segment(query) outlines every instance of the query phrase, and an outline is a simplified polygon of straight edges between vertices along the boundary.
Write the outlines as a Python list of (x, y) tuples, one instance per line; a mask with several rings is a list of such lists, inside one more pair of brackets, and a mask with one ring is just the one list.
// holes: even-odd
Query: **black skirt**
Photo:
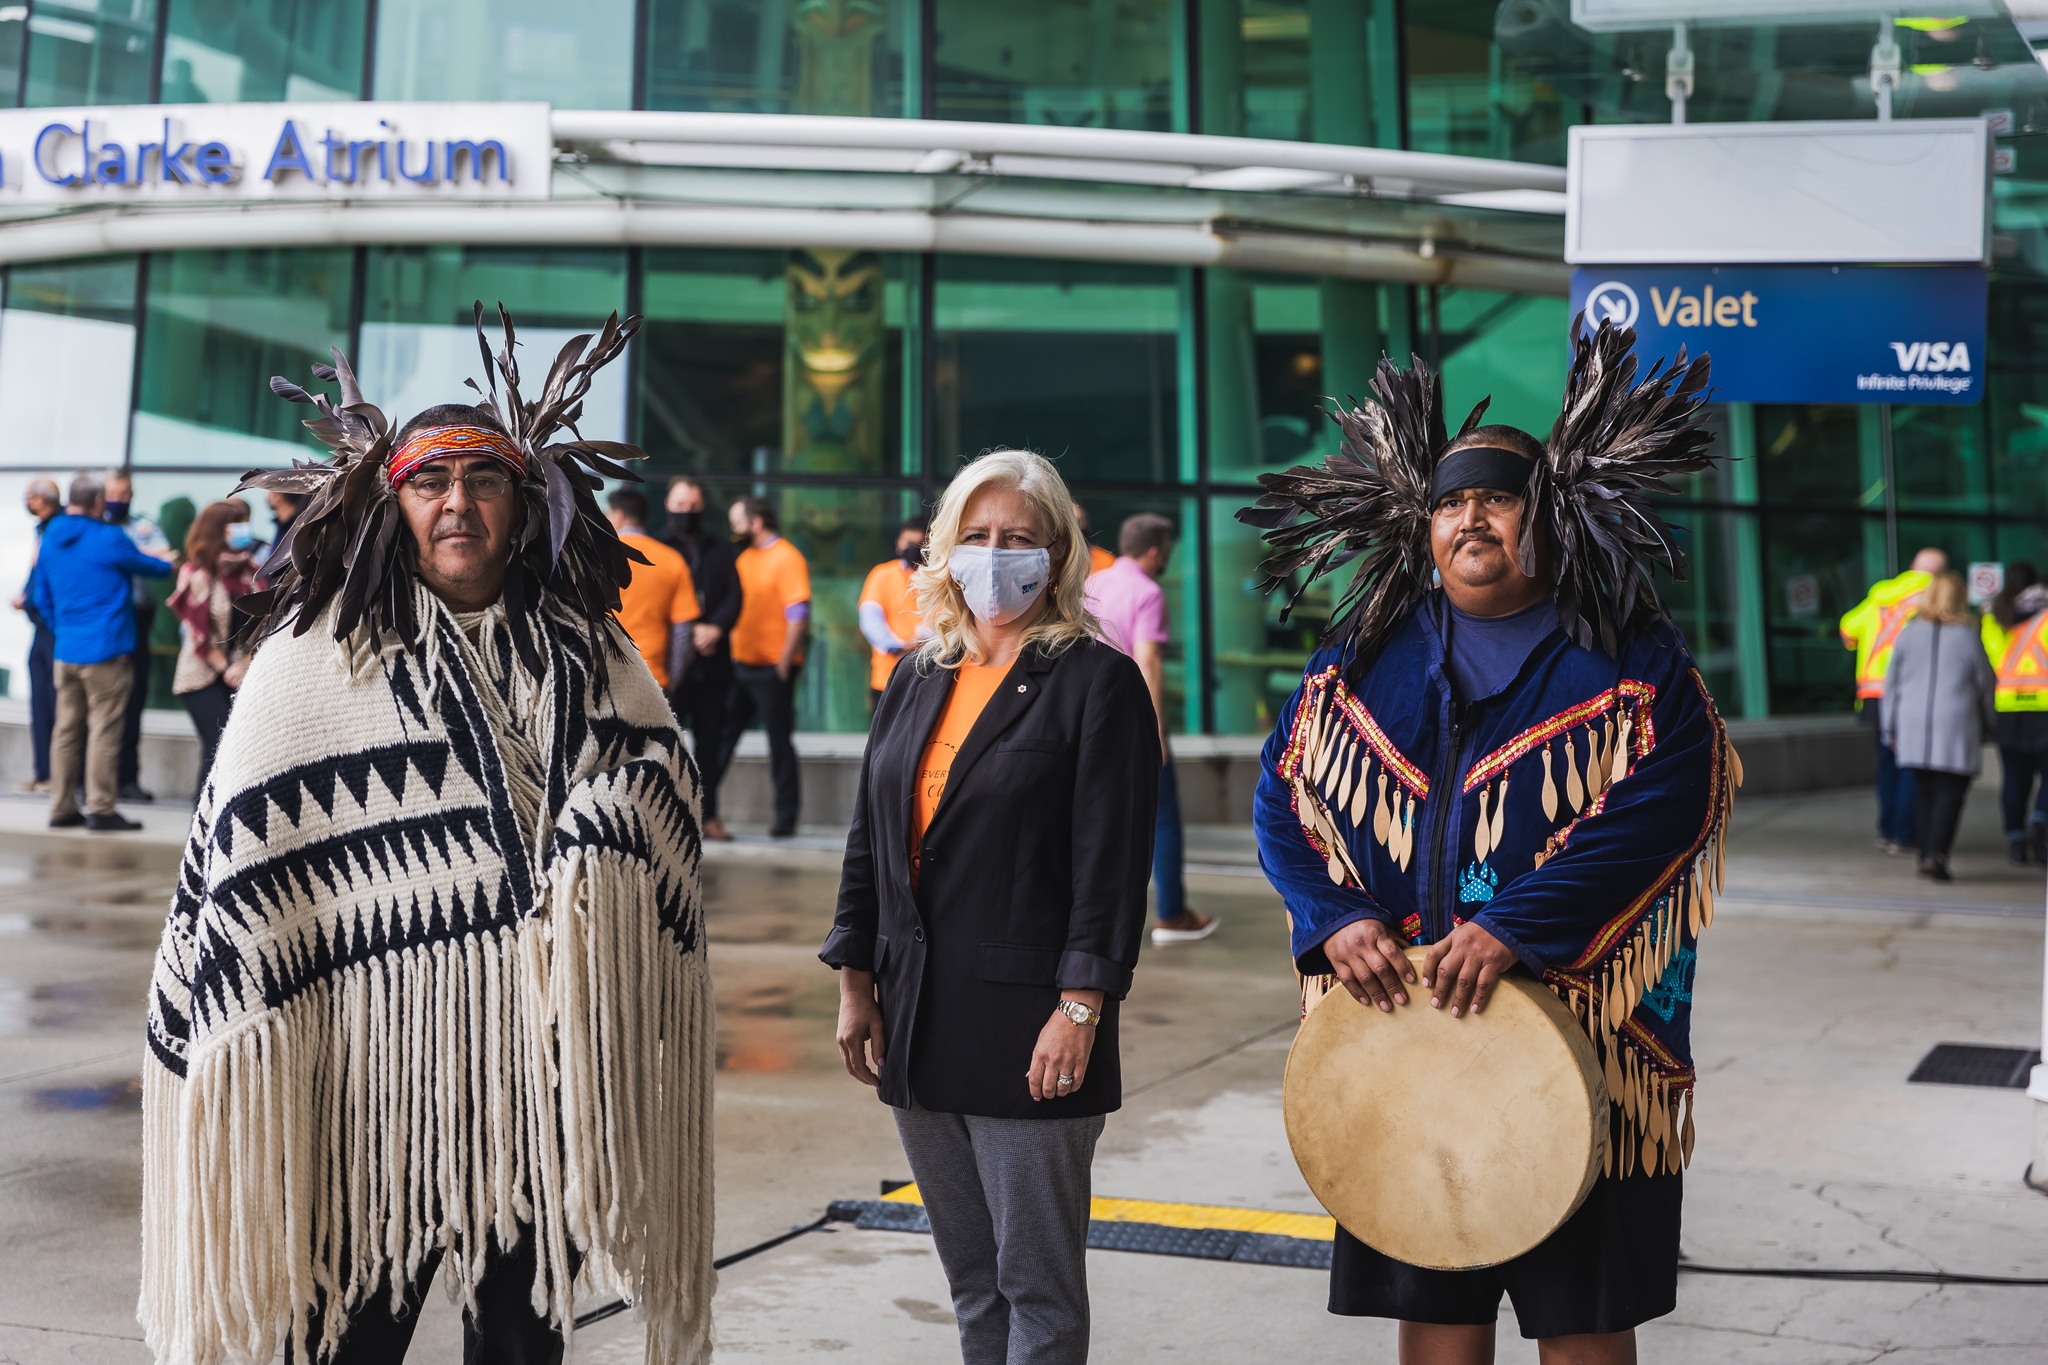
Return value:
[(1533, 1339), (1627, 1331), (1673, 1310), (1679, 1249), (1682, 1175), (1600, 1177), (1572, 1218), (1536, 1248), (1503, 1265), (1465, 1272), (1418, 1268), (1374, 1251), (1338, 1226), (1333, 1257), (1329, 1309), (1333, 1314), (1382, 1317), (1427, 1324), (1473, 1325), (1494, 1323), (1503, 1292), (1513, 1304), (1522, 1336)]

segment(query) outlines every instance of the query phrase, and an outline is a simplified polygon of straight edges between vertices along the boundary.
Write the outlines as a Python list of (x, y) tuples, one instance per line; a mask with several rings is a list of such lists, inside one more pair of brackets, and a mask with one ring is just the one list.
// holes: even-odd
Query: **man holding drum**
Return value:
[[(1655, 592), (1652, 570), (1682, 571), (1675, 543), (1645, 497), (1710, 464), (1699, 419), (1708, 374), (1705, 357), (1639, 378), (1629, 330), (1579, 333), (1563, 410), (1546, 443), (1512, 427), (1478, 425), (1485, 403), (1449, 438), (1437, 375), (1381, 362), (1372, 401), (1338, 415), (1344, 447), (1321, 467), (1265, 476), (1259, 506), (1241, 513), (1275, 548), (1264, 570), (1298, 597), (1320, 575), (1355, 559), (1358, 568), (1265, 751), (1254, 811), (1263, 866), (1290, 910), (1293, 953), (1312, 1008), (1334, 983), (1355, 999), (1326, 1004), (1485, 1034), (1484, 1010), (1504, 977), (1525, 971), (1563, 1002), (1590, 1093), (1608, 1098), (1581, 1127), (1582, 1203), (1566, 1191), (1554, 1230), (1484, 1259), (1429, 1256), (1428, 1267), (1373, 1249), (1340, 1225), (1332, 1266), (1331, 1312), (1399, 1319), (1403, 1365), (1490, 1361), (1502, 1292), (1546, 1363), (1634, 1361), (1634, 1327), (1674, 1308), (1682, 1169), (1692, 1145), (1689, 1019), (1696, 937), (1710, 916), (1735, 762), (1708, 691)], [(1454, 1226), (1485, 1218), (1485, 1201), (1464, 1178), (1385, 1191), (1413, 1224)], [(1353, 1124), (1337, 1126), (1341, 1165), (1399, 1164), (1368, 1094)], [(1404, 1116), (1413, 1142), (1459, 1143), (1453, 1125), (1428, 1113)], [(1481, 1143), (1512, 1146), (1526, 1118), (1495, 1110)], [(1460, 1078), (1449, 1072), (1420, 1079), (1423, 1093), (1456, 1091)], [(1290, 1135), (1295, 1133), (1296, 1074), (1289, 1077)], [(1527, 1182), (1490, 1164), (1482, 1175)], [(1316, 1187), (1342, 1221), (1347, 1207)]]

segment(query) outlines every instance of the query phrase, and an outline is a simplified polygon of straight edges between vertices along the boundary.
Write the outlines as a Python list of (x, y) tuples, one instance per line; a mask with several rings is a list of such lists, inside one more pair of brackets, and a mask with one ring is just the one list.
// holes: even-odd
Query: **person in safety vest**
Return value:
[(1894, 645), (1901, 630), (1911, 618), (1915, 601), (1936, 575), (1949, 567), (1945, 552), (1931, 547), (1917, 551), (1907, 571), (1874, 584), (1861, 602), (1842, 617), (1838, 626), (1844, 647), (1856, 653), (1856, 710), (1877, 737), (1878, 846), (1888, 854), (1916, 844), (1913, 779), (1898, 768), (1891, 750), (1883, 743), (1879, 712)]
[(2042, 585), (2032, 565), (2020, 563), (2008, 568), (2005, 587), (1992, 601), (1983, 621), (1984, 638), (1997, 678), (1995, 735), (2001, 765), (2001, 807), (2011, 863), (2048, 862), (2048, 585)]

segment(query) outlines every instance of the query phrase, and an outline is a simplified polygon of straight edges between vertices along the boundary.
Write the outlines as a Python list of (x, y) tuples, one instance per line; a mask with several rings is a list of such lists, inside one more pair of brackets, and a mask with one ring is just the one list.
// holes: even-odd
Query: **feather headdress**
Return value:
[[(509, 623), (522, 659), (538, 672), (542, 662), (527, 614), (549, 598), (585, 624), (592, 656), (602, 668), (601, 631), (641, 555), (622, 542), (594, 499), (605, 478), (639, 480), (621, 461), (643, 459), (644, 452), (626, 443), (584, 439), (576, 428), (595, 372), (620, 355), (639, 328), (639, 319), (611, 315), (599, 333), (574, 336), (559, 351), (535, 400), (522, 397), (513, 319), (500, 304), (503, 348), (493, 356), (480, 300), (474, 318), (488, 389), (470, 379), (481, 412), (500, 425), (525, 458), (525, 474), (517, 484), (523, 512), (503, 590)], [(383, 411), (366, 401), (346, 357), (336, 348), (333, 366), (314, 365), (314, 378), (339, 385), (338, 401), (275, 376), (269, 387), (282, 398), (316, 407), (320, 415), (303, 424), (335, 453), (327, 461), (298, 461), (290, 469), (248, 472), (234, 491), (257, 489), (305, 495), (310, 499), (271, 553), (263, 571), (274, 586), (243, 603), (265, 633), (292, 621), (301, 635), (334, 603), (337, 640), (363, 627), (374, 645), (392, 636), (411, 648), (420, 638), (413, 588), (417, 580), (415, 550), (387, 471), (394, 431)]]
[[(1576, 643), (1614, 653), (1623, 640), (1666, 615), (1653, 578), (1657, 567), (1683, 580), (1683, 554), (1650, 498), (1673, 491), (1669, 480), (1710, 467), (1712, 434), (1703, 426), (1710, 358), (1655, 363), (1639, 381), (1634, 332), (1603, 320), (1593, 332), (1575, 324), (1573, 359), (1562, 408), (1525, 492), (1525, 526), (1541, 527), (1542, 535), (1521, 537), (1521, 568), (1533, 576), (1539, 540), (1547, 549), (1561, 624)], [(1340, 448), (1321, 465), (1261, 475), (1262, 496), (1237, 517), (1262, 530), (1273, 552), (1261, 565), (1266, 589), (1289, 585), (1288, 610), (1315, 579), (1357, 560), (1358, 567), (1338, 601), (1331, 632), (1369, 659), (1431, 586), (1430, 489), (1435, 467), (1448, 445), (1439, 377), (1417, 357), (1406, 372), (1383, 358), (1371, 387), (1375, 398), (1332, 412), (1342, 432)], [(1460, 427), (1460, 436), (1477, 426), (1488, 403), (1482, 400)]]

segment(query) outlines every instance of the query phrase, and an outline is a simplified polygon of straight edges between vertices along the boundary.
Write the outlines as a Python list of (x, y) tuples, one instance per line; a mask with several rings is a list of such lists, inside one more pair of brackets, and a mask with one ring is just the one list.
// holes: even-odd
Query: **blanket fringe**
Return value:
[(181, 1080), (151, 1056), (145, 1063), (143, 1278), (138, 1314), (157, 1358), (194, 1365), (268, 1365), (287, 1335), (307, 1360), (329, 1357), (349, 1314), (386, 1283), (394, 1298), (436, 1248), (452, 1295), (471, 1305), (491, 1239), (510, 1248), (525, 1226), (539, 1253), (534, 1305), (568, 1335), (574, 1321), (573, 1249), (582, 1255), (585, 1289), (629, 1298), (646, 1318), (649, 1365), (696, 1365), (710, 1356), (713, 997), (702, 948), (685, 954), (661, 928), (650, 880), (638, 863), (612, 852), (572, 850), (550, 872), (550, 909), (518, 927), (357, 963), (197, 1050)]

